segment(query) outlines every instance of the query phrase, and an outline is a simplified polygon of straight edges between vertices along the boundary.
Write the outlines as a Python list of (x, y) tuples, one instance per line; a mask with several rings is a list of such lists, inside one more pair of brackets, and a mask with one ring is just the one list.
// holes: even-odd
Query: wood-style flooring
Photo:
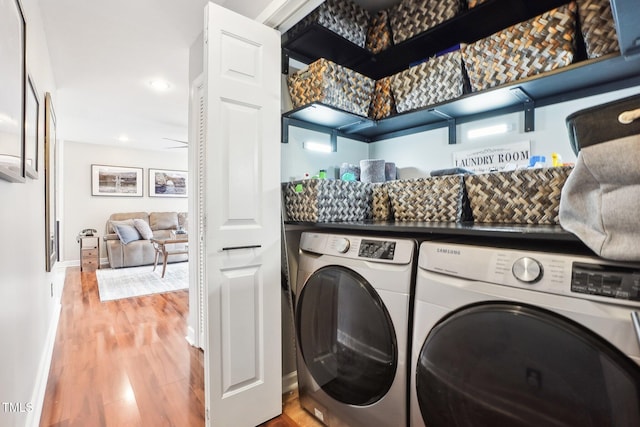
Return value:
[[(67, 269), (60, 317), (40, 424), (41, 427), (82, 427), (161, 426), (192, 427), (204, 426), (204, 372), (202, 351), (189, 345), (185, 339), (187, 327), (188, 303), (188, 291), (182, 291), (104, 302), (100, 301), (95, 273), (80, 271), (79, 266)], [(322, 425), (301, 408), (295, 392), (283, 396), (283, 414), (260, 427), (317, 427)]]

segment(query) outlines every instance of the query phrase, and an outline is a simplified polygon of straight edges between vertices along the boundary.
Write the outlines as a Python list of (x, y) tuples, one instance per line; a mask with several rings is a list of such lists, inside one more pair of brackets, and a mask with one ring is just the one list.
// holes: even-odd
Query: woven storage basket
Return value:
[(326, 0), (287, 32), (288, 39), (294, 39), (299, 34), (303, 32), (311, 25), (318, 24), (361, 47), (365, 48), (367, 33), (370, 17), (368, 11), (349, 0)]
[(395, 101), (392, 93), (391, 82), (391, 77), (386, 77), (376, 81), (373, 96), (369, 113), (369, 117), (378, 120), (385, 118), (395, 113), (396, 111)]
[(315, 102), (320, 102), (350, 112), (367, 117), (373, 95), (375, 81), (361, 74), (322, 58), (309, 65), (307, 69), (291, 74), (287, 79), (288, 86), (294, 108), (297, 108)]
[(389, 16), (393, 39), (396, 44), (409, 39), (433, 27), (458, 15), (464, 8), (464, 0), (402, 0), (397, 4), (389, 9)]
[(388, 189), (395, 221), (458, 222), (471, 220), (469, 205), (466, 194), (463, 175), (450, 175), (445, 176), (392, 181), (385, 184)]
[(472, 175), (467, 176), (465, 180), (467, 192), (475, 221), (487, 223), (549, 224), (559, 224), (558, 216), (561, 191), (564, 184), (572, 169), (571, 167), (556, 167), (552, 168), (522, 169), (509, 172), (500, 172)]
[(373, 194), (372, 185), (356, 181), (327, 180), (323, 179), (307, 179), (283, 184), (285, 207), (288, 219), (292, 221), (319, 222), (354, 221), (372, 219), (372, 203)]
[(517, 24), (463, 48), (462, 52), (466, 68), (473, 90), (478, 91), (569, 65), (573, 61), (576, 23), (575, 15), (576, 5), (574, 1), (524, 22)]
[(457, 50), (429, 60), (394, 75), (391, 79), (391, 86), (396, 104), (396, 109), (400, 113), (424, 107), (456, 98), (463, 94), (463, 79), (461, 53)]
[(373, 184), (372, 188), (373, 192), (373, 204), (372, 202), (373, 218), (375, 220), (379, 220), (384, 221), (393, 219), (390, 199), (389, 195), (388, 186), (385, 182), (380, 184)]
[(368, 50), (374, 53), (378, 53), (386, 49), (392, 45), (392, 39), (391, 30), (389, 22), (388, 12), (386, 10), (382, 10), (375, 14), (371, 19), (367, 34), (366, 47)]
[(620, 51), (613, 17), (609, 0), (578, 0), (578, 10), (580, 21), (580, 26), (585, 45), (588, 58), (596, 58), (611, 53)]

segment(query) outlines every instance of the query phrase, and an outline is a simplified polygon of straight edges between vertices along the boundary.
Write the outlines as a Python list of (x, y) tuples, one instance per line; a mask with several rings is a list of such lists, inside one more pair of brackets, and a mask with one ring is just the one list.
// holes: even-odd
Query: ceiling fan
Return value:
[(167, 147), (170, 149), (179, 148), (187, 148), (188, 146), (188, 141), (178, 140), (179, 139), (167, 138), (165, 137), (161, 139), (177, 142), (183, 144), (183, 145), (171, 147)]

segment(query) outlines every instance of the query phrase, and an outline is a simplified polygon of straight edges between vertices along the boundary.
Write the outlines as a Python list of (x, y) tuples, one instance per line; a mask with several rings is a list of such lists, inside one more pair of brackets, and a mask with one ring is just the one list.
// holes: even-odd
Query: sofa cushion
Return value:
[(162, 229), (167, 230), (173, 230), (177, 229), (178, 225), (178, 216), (177, 212), (153, 212), (149, 214), (149, 221), (150, 227), (153, 231)]
[(145, 220), (137, 218), (133, 220), (133, 224), (136, 229), (139, 233), (142, 238), (142, 239), (149, 240), (153, 238), (153, 232), (148, 224)]
[(125, 222), (116, 221), (112, 221), (112, 226), (123, 244), (127, 244), (133, 241), (140, 240), (141, 236), (140, 234), (133, 224), (133, 221), (129, 224)]
[(115, 213), (110, 215), (109, 219), (106, 224), (105, 234), (111, 234), (116, 232), (111, 225), (112, 221), (125, 221), (132, 220), (136, 218), (142, 219), (148, 222), (149, 214), (146, 212), (129, 212), (125, 213)]

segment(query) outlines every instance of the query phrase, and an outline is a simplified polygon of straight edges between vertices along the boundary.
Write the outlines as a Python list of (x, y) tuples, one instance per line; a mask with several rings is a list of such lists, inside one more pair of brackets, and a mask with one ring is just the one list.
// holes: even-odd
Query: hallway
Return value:
[(204, 426), (204, 376), (202, 351), (190, 346), (185, 339), (188, 308), (188, 290), (100, 303), (95, 273), (81, 273), (78, 266), (67, 269), (60, 317), (40, 426)]

